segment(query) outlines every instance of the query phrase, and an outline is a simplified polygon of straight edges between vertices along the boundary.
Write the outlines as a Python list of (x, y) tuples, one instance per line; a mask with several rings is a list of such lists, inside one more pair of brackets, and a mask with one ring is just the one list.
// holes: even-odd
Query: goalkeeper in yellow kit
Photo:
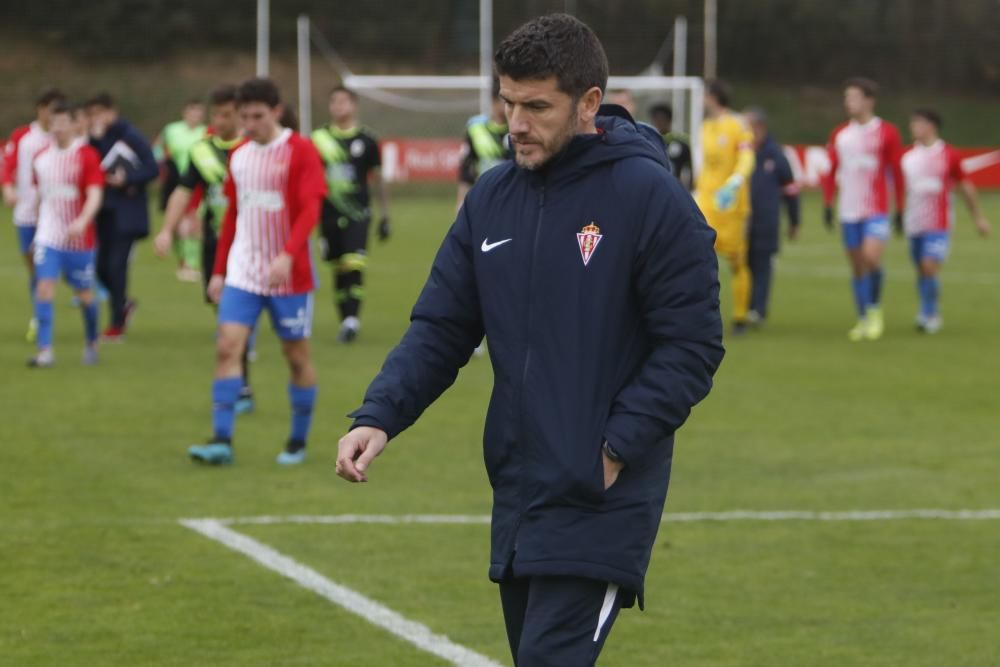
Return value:
[(718, 254), (728, 260), (732, 270), (733, 313), (732, 332), (739, 335), (746, 330), (751, 286), (751, 276), (748, 265), (746, 228), (750, 212), (749, 181), (754, 168), (755, 159), (752, 131), (744, 120), (729, 109), (729, 89), (719, 81), (708, 82), (705, 95), (706, 118), (701, 128), (702, 168), (697, 180), (695, 199), (707, 222), (717, 233), (715, 247)]

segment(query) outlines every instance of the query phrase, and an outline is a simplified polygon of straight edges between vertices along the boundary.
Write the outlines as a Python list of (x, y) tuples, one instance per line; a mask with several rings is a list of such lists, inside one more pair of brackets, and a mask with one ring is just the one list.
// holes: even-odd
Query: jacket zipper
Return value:
[[(525, 407), (524, 402), (526, 384), (531, 358), (532, 305), (534, 270), (536, 264), (541, 232), (541, 228), (544, 216), (545, 189), (543, 185), (538, 197), (538, 212), (528, 272), (527, 314), (525, 332), (525, 356), (523, 365), (518, 404), (520, 414), (519, 418), (518, 441), (523, 451), (526, 448), (524, 422)], [(515, 531), (514, 551), (517, 551), (519, 540), (519, 530), (526, 506), (528, 494), (522, 493), (522, 504), (518, 516)]]

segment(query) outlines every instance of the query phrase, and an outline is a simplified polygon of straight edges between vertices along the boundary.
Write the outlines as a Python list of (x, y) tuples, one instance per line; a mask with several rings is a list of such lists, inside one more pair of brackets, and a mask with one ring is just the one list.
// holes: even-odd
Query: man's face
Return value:
[(755, 118), (749, 117), (748, 119), (750, 127), (752, 131), (754, 139), (754, 144), (758, 146), (762, 145), (767, 136), (768, 130), (766, 124)]
[(246, 102), (239, 107), (239, 114), (245, 135), (251, 140), (262, 144), (267, 143), (273, 138), (277, 129), (283, 106), (279, 105), (273, 108), (262, 102)]
[(618, 105), (626, 109), (633, 118), (635, 117), (635, 100), (631, 92), (626, 90), (611, 92), (608, 101), (609, 103)]
[(86, 108), (90, 135), (96, 138), (102, 138), (106, 132), (108, 127), (114, 120), (114, 110), (98, 105), (92, 105)]
[(205, 112), (204, 107), (200, 104), (190, 104), (185, 107), (182, 113), (182, 119), (188, 126), (193, 128), (199, 126), (204, 122)]
[(73, 120), (73, 129), (75, 137), (85, 137), (88, 133), (88, 118), (84, 109), (80, 108), (76, 108), (73, 113), (72, 122)]
[(578, 106), (569, 95), (559, 90), (557, 78), (516, 80), (501, 75), (500, 96), (504, 100), (508, 126), (517, 164), (529, 170), (537, 170), (565, 147), (577, 132), (579, 121)]
[(72, 115), (67, 112), (51, 114), (49, 121), (49, 130), (57, 144), (61, 146), (67, 146), (75, 137), (75, 130)]
[(212, 126), (217, 135), (225, 139), (229, 139), (235, 137), (239, 131), (239, 118), (235, 103), (231, 102), (224, 103), (212, 106), (211, 117)]
[(656, 113), (651, 116), (651, 122), (661, 134), (666, 134), (670, 132), (672, 127), (672, 121), (670, 117), (663, 113)]
[(937, 137), (937, 130), (933, 123), (925, 118), (918, 116), (912, 116), (909, 123), (910, 132), (914, 142), (921, 143), (930, 143)]
[(38, 105), (36, 108), (36, 116), (39, 123), (43, 128), (48, 127), (51, 119), (51, 111), (54, 107), (56, 103), (49, 103), (51, 104)]
[(357, 105), (354, 99), (349, 93), (342, 91), (337, 91), (330, 96), (329, 105), (329, 113), (332, 120), (338, 124), (353, 123), (357, 110)]
[(844, 105), (847, 115), (852, 118), (864, 117), (872, 112), (874, 108), (874, 98), (866, 97), (863, 91), (857, 87), (852, 86), (845, 89), (844, 96)]

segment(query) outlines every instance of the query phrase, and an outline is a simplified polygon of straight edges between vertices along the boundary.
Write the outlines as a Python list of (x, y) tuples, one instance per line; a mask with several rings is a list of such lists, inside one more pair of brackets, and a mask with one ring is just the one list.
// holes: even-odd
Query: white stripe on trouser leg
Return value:
[(597, 627), (595, 631), (593, 641), (596, 642), (599, 640), (600, 634), (613, 609), (619, 587), (617, 584), (609, 583), (599, 615)]

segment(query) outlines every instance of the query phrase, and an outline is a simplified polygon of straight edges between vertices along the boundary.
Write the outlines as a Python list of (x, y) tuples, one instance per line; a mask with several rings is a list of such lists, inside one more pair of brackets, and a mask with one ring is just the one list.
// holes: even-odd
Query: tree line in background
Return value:
[[(875, 77), (895, 89), (943, 89), (979, 93), (1000, 91), (1000, 58), (992, 41), (1000, 26), (997, 0), (719, 0), (718, 59), (721, 76), (747, 81), (798, 84), (832, 84), (855, 72)], [(254, 50), (256, 12), (254, 0), (117, 0), (113, 2), (78, 3), (60, 0), (54, 3), (0, 3), (0, 20), (6, 33), (90, 57), (106, 59), (153, 60), (193, 49)], [(315, 25), (355, 70), (475, 71), (478, 51), (478, 0), (368, 0), (350, 3), (333, 0), (272, 0), (272, 48), (279, 53), (294, 49), (294, 20), (299, 13), (309, 14)], [(596, 29), (605, 44), (615, 73), (638, 73), (651, 63), (670, 34), (675, 16), (686, 15), (689, 22), (689, 71), (698, 74), (702, 68), (702, 0), (494, 0), (496, 40), (533, 15), (569, 9)]]

